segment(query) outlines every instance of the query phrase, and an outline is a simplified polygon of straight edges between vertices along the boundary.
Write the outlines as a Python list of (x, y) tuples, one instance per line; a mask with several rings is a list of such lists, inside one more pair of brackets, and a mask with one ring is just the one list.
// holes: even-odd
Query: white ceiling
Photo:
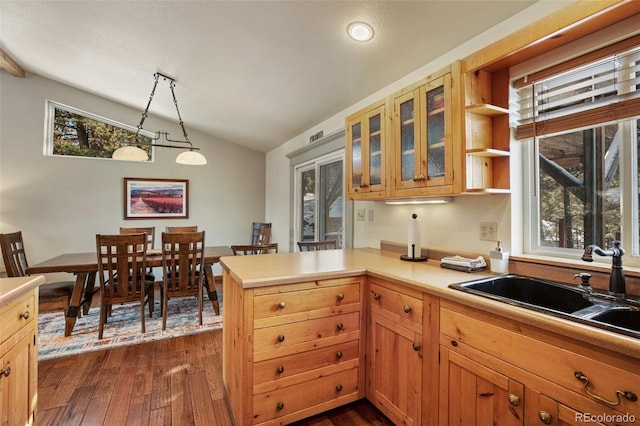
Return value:
[[(478, 34), (533, 4), (535, 0), (508, 0), (332, 1), (328, 0), (252, 1), (14, 1), (0, 0), (0, 46), (25, 70), (142, 110), (146, 104), (153, 84), (153, 74), (158, 71), (176, 79), (176, 94), (182, 117), (188, 130), (195, 129), (222, 139), (263, 151), (268, 151), (417, 69)], [(375, 27), (375, 37), (368, 45), (351, 41), (346, 34), (346, 27), (352, 20), (366, 20)], [(171, 120), (177, 120), (166, 84), (160, 84), (150, 112)], [(136, 115), (129, 124), (136, 126), (140, 117)]]

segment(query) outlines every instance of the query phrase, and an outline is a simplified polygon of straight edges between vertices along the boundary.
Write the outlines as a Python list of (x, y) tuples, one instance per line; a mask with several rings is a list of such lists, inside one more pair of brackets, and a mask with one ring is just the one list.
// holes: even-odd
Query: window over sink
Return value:
[(627, 252), (624, 264), (640, 266), (640, 220), (638, 212), (640, 180), (638, 175), (640, 139), (640, 41), (629, 39), (564, 62), (549, 64), (547, 68), (512, 80), (511, 117), (516, 139), (523, 144), (523, 176), (524, 248), (527, 253), (578, 258), (587, 245), (596, 244), (602, 247), (611, 247), (613, 240), (621, 240)]

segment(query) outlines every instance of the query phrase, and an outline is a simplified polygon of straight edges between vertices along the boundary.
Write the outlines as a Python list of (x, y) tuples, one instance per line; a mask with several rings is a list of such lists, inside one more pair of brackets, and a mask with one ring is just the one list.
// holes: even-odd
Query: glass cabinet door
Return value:
[(420, 142), (419, 121), (415, 118), (420, 116), (416, 109), (419, 107), (419, 90), (414, 90), (395, 99), (395, 130), (396, 146), (398, 151), (396, 155), (396, 188), (408, 188), (418, 186), (422, 177), (421, 168)]
[(445, 76), (428, 83), (424, 88), (421, 96), (422, 110), (422, 120), (424, 127), (422, 136), (424, 147), (423, 156), (426, 166), (426, 186), (451, 185), (453, 175), (452, 144), (450, 126), (450, 107), (451, 103), (448, 87), (449, 76)]
[(362, 125), (360, 121), (350, 125), (351, 133), (351, 171), (352, 169), (351, 178), (351, 188), (358, 188), (361, 186), (362, 176)]
[(382, 132), (381, 115), (379, 112), (373, 115), (368, 118), (369, 126), (369, 185), (374, 186), (382, 184)]

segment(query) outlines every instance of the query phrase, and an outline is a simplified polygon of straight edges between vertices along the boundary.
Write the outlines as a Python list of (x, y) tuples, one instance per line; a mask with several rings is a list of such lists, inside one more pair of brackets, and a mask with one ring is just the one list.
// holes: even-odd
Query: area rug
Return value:
[(203, 325), (199, 326), (197, 299), (188, 297), (169, 299), (166, 331), (162, 331), (162, 320), (159, 300), (154, 305), (154, 318), (149, 318), (147, 309), (145, 309), (146, 333), (141, 332), (139, 305), (120, 305), (112, 307), (112, 315), (104, 326), (103, 339), (98, 339), (100, 307), (92, 307), (88, 313), (77, 320), (71, 336), (64, 337), (64, 317), (61, 312), (44, 313), (39, 315), (38, 320), (39, 339), (38, 352), (38, 360), (42, 361), (87, 352), (101, 350), (204, 332), (222, 328), (222, 304), (220, 308), (220, 315), (215, 315), (210, 301), (205, 296), (203, 315)]

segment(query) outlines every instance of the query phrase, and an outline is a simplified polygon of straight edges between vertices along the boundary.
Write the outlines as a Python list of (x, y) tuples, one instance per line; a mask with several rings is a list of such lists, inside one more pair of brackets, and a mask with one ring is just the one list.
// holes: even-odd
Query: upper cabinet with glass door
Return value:
[(386, 102), (382, 100), (346, 118), (347, 194), (349, 199), (382, 199), (386, 197), (386, 141), (387, 121)]
[(460, 73), (452, 74), (452, 65), (416, 84), (403, 90), (396, 95), (394, 101), (393, 131), (394, 141), (394, 165), (393, 170), (394, 182), (392, 197), (407, 197), (456, 194), (460, 192), (461, 185), (454, 179), (455, 169), (460, 167), (460, 155), (458, 147), (461, 139), (460, 126), (456, 127), (453, 123), (459, 123), (455, 116), (460, 112), (457, 87)]

